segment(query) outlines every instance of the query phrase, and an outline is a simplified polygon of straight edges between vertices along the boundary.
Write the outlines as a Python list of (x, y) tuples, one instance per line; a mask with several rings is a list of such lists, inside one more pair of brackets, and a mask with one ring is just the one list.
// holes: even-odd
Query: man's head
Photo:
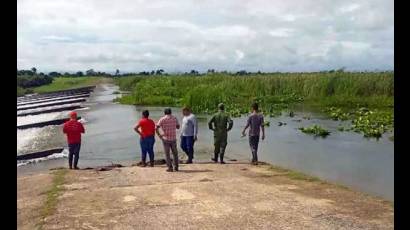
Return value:
[(218, 104), (218, 109), (223, 111), (224, 109), (225, 108), (223, 103), (219, 103), (221, 104)]
[(149, 116), (149, 111), (148, 110), (144, 110), (142, 113), (142, 115), (144, 118), (148, 118)]
[(72, 119), (75, 119), (76, 121), (77, 117), (77, 113), (74, 111), (73, 111), (69, 113), (69, 117)]
[(257, 112), (258, 110), (258, 105), (255, 101), (253, 104), (252, 102), (251, 108), (252, 106), (252, 110)]
[(190, 115), (191, 111), (189, 107), (183, 107), (182, 112), (184, 116), (186, 116)]
[(165, 116), (166, 115), (170, 115), (172, 113), (170, 108), (166, 108), (164, 111)]

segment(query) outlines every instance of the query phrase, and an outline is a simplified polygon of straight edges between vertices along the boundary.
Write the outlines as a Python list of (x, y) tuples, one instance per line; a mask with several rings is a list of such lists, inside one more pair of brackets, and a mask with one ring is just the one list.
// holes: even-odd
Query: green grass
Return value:
[(32, 88), (35, 93), (46, 93), (61, 90), (63, 90), (75, 88), (89, 86), (95, 85), (101, 82), (107, 81), (111, 80), (110, 79), (99, 77), (58, 77), (54, 79), (54, 80), (51, 84), (45, 85), (38, 87)]
[(41, 221), (37, 224), (37, 229), (42, 229), (42, 228), (44, 224), (44, 219), (49, 216), (53, 215), (56, 209), (57, 204), (58, 200), (58, 196), (60, 195), (63, 190), (64, 178), (68, 171), (67, 169), (61, 169), (54, 172), (53, 173), (53, 179), (52, 184), (50, 189), (46, 191), (46, 200), (43, 206), (40, 211), (40, 215)]
[(307, 175), (303, 173), (287, 169), (277, 166), (270, 166), (270, 168), (268, 169), (281, 173), (285, 176), (291, 179), (296, 180), (301, 180), (305, 181), (314, 182), (321, 181), (319, 178), (312, 176)]
[(124, 96), (119, 102), (126, 104), (179, 106), (185, 105), (191, 107), (194, 112), (206, 113), (215, 111), (217, 104), (221, 102), (225, 103), (228, 111), (241, 113), (248, 112), (250, 103), (256, 101), (260, 103), (261, 109), (265, 112), (273, 113), (284, 108), (291, 104), (302, 102), (323, 107), (328, 106), (355, 107), (359, 106), (380, 107), (388, 107), (393, 105), (394, 83), (394, 73), (389, 72), (385, 73), (284, 73), (260, 75), (236, 76), (225, 74), (218, 74), (199, 76), (174, 75), (168, 76), (136, 76), (119, 78), (115, 80), (122, 90), (132, 91), (131, 95)]

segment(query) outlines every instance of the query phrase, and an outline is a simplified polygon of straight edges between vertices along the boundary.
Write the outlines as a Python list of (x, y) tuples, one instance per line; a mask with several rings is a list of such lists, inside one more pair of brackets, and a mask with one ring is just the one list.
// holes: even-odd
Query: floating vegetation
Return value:
[(290, 111), (289, 114), (290, 117), (294, 117), (295, 115), (293, 111)]
[(114, 91), (113, 94), (121, 94), (121, 92), (119, 91)]
[(265, 126), (269, 127), (270, 125), (270, 121), (265, 121), (263, 124), (263, 126)]
[(382, 137), (382, 134), (392, 129), (394, 124), (393, 113), (391, 110), (384, 111), (372, 110), (366, 107), (362, 107), (355, 110), (345, 111), (341, 108), (330, 107), (325, 110), (333, 120), (352, 120), (352, 125), (348, 128), (338, 128), (339, 131), (349, 131), (351, 130), (358, 133), (363, 133), (364, 137), (371, 137), (378, 138)]
[(330, 108), (325, 109), (325, 112), (327, 112), (333, 120), (343, 120), (341, 121), (347, 120), (349, 119), (350, 113), (346, 112), (343, 112), (341, 108), (330, 107)]
[(299, 119), (295, 119), (291, 121), (300, 122), (303, 120)]
[(310, 120), (311, 119), (310, 116), (303, 116), (302, 118), (306, 120)]
[(360, 109), (355, 113), (355, 117), (352, 121), (352, 125), (351, 127), (353, 131), (363, 133), (365, 137), (370, 137), (381, 138), (382, 134), (388, 131), (392, 130), (394, 121), (393, 114), (389, 112), (383, 112)]
[(330, 132), (317, 125), (314, 125), (310, 127), (302, 127), (298, 129), (302, 131), (302, 132), (308, 134), (312, 134), (316, 136), (326, 137), (326, 136), (330, 135)]
[(278, 126), (286, 125), (286, 123), (284, 122), (278, 122)]

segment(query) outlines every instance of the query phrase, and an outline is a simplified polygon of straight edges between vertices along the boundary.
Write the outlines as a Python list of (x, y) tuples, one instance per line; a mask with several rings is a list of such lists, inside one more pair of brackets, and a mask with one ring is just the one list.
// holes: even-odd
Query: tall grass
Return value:
[(303, 101), (307, 103), (323, 106), (327, 105), (353, 107), (352, 106), (384, 107), (393, 106), (394, 84), (394, 76), (393, 72), (373, 73), (358, 73), (337, 72), (333, 73), (284, 73), (257, 75), (237, 76), (225, 74), (217, 74), (197, 76), (178, 75), (164, 76), (137, 76), (118, 78), (117, 82), (121, 89), (132, 91), (131, 95), (124, 96), (120, 101), (127, 104), (176, 106), (185, 105), (190, 106), (195, 112), (202, 112), (213, 111), (218, 103), (223, 102), (229, 107), (241, 108), (248, 108), (251, 101), (258, 101), (263, 109), (271, 109), (276, 104), (286, 104)]

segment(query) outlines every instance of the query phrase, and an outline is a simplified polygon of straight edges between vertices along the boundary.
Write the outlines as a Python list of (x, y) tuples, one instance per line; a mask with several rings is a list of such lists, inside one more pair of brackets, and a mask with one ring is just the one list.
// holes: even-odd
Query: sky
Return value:
[(156, 69), (163, 69), (167, 72), (184, 72), (194, 69), (202, 72), (208, 69), (235, 71), (241, 70), (271, 72), (275, 71), (306, 72), (345, 68), (352, 71), (393, 70), (394, 64), (394, 7), (393, 0), (365, 0), (359, 1), (319, 0), (186, 0), (37, 0), (17, 0), (17, 69), (26, 69), (36, 67), (38, 71), (48, 72), (53, 71), (85, 71), (92, 68), (97, 71), (113, 72), (118, 69), (122, 72), (137, 72)]

